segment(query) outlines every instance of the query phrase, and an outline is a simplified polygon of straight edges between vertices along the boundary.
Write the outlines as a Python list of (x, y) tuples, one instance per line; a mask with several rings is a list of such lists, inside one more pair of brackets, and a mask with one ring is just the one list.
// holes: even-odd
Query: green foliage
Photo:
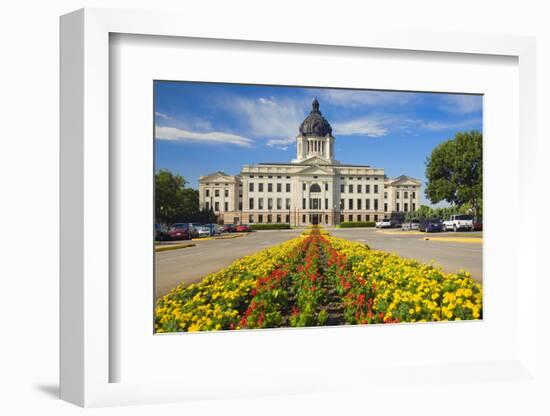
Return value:
[(155, 174), (155, 217), (157, 223), (171, 224), (175, 222), (200, 222), (205, 223), (216, 222), (216, 217), (212, 210), (199, 210), (199, 198), (198, 191), (194, 189), (184, 187), (187, 183), (182, 176), (174, 174), (168, 170), (161, 170)]
[(352, 222), (343, 222), (339, 224), (338, 225), (339, 228), (349, 228), (368, 227), (375, 227), (375, 222), (371, 221), (359, 222), (361, 221), (356, 221)]
[(437, 145), (426, 162), (426, 176), (428, 180), (425, 194), (433, 204), (444, 200), (457, 207), (467, 204), (472, 208), (473, 212), (478, 218), (481, 214), (482, 200), (482, 134), (477, 131), (456, 133), (455, 138)]
[(285, 223), (269, 223), (267, 224), (250, 224), (251, 229), (254, 230), (273, 230), (286, 229), (290, 229), (290, 225)]

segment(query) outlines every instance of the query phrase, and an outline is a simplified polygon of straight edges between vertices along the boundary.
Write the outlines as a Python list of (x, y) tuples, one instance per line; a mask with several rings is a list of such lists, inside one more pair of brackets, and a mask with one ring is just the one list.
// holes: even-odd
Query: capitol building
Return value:
[(393, 179), (386, 176), (383, 168), (378, 168), (367, 165), (351, 165), (335, 160), (335, 138), (332, 134), (332, 127), (319, 110), (319, 102), (314, 98), (311, 112), (300, 125), (296, 141), (296, 158), (288, 163), (259, 163), (255, 165), (245, 165), (239, 174), (234, 176), (219, 171), (199, 178), (199, 202), (201, 208), (212, 209), (221, 223), (247, 224), (264, 223), (288, 223), (292, 226), (303, 226), (314, 224), (330, 226), (349, 221), (377, 221), (394, 213), (415, 211), (420, 205), (420, 181), (405, 175)]

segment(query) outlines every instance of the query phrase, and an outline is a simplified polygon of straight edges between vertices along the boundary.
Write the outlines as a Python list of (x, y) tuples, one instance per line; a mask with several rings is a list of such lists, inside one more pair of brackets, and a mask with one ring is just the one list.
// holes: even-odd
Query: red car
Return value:
[(222, 226), (222, 232), (227, 233), (235, 232), (236, 230), (236, 229), (235, 225), (231, 224), (226, 224)]
[(252, 229), (249, 225), (243, 224), (241, 225), (237, 225), (235, 229), (236, 232), (251, 232), (252, 230)]
[(185, 223), (176, 223), (171, 227), (168, 233), (169, 236), (171, 240), (190, 240), (191, 238), (190, 232), (189, 229), (189, 224)]
[(475, 219), (473, 222), (473, 230), (476, 231), (482, 231), (483, 229), (482, 220), (480, 219)]

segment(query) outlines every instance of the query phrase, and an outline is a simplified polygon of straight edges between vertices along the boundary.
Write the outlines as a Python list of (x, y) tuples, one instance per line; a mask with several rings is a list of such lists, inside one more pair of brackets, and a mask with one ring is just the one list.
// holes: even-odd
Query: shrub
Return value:
[(343, 222), (338, 225), (339, 228), (350, 228), (369, 227), (375, 227), (375, 222), (373, 221), (365, 221), (363, 222), (357, 221), (355, 222)]
[(290, 229), (290, 225), (285, 223), (283, 224), (277, 223), (271, 224), (273, 223), (269, 223), (267, 224), (251, 224), (250, 227), (254, 230), (273, 230), (286, 229)]

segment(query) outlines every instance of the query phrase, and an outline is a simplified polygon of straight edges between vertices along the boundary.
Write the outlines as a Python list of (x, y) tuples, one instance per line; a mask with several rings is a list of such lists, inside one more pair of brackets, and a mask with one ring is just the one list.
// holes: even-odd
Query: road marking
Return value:
[(470, 243), (476, 243), (480, 244), (484, 241), (483, 240), (482, 238), (464, 237), (425, 237), (424, 240), (437, 241), (449, 242)]

